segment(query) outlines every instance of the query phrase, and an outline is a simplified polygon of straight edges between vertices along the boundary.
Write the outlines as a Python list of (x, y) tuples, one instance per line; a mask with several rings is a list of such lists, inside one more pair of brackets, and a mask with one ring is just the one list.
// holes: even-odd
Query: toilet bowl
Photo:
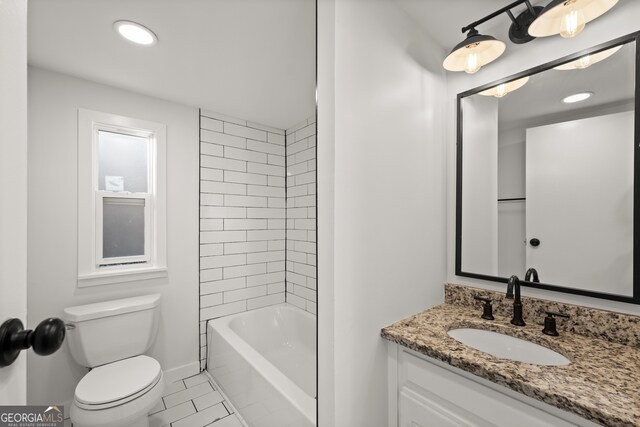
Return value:
[(154, 340), (158, 324), (159, 294), (143, 296), (68, 308), (64, 310), (65, 321), (71, 325), (68, 335), (68, 342), (73, 357), (80, 365), (92, 368), (78, 383), (70, 410), (70, 416), (74, 427), (147, 427), (149, 411), (159, 403), (165, 387), (164, 375), (159, 362), (151, 357), (144, 355)]

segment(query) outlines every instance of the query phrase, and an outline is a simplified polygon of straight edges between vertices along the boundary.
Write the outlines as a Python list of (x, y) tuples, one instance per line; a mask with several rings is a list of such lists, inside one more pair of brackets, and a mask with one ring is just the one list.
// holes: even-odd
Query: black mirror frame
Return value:
[(575, 53), (507, 77), (461, 93), (457, 94), (457, 147), (456, 170), (456, 233), (455, 274), (458, 276), (503, 283), (507, 283), (509, 278), (466, 272), (462, 271), (462, 202), (463, 124), (462, 99), (498, 85), (504, 83), (540, 73), (562, 64), (579, 58), (587, 54), (593, 54), (620, 45), (636, 41), (635, 94), (634, 149), (634, 196), (633, 207), (634, 211), (633, 228), (633, 296), (618, 295), (542, 283), (531, 282), (522, 280), (521, 284), (528, 287), (634, 304), (640, 304), (640, 49), (638, 45), (640, 41), (640, 31), (638, 31), (610, 41)]

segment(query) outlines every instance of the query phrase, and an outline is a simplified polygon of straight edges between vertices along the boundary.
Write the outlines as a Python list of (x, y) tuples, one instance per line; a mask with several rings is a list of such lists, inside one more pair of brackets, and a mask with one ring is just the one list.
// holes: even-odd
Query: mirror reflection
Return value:
[(458, 275), (498, 279), (516, 274), (522, 279), (529, 268), (535, 268), (541, 283), (573, 290), (633, 298), (634, 146), (636, 63), (636, 42), (632, 41), (621, 45), (606, 47), (546, 70), (491, 87), (460, 99), (462, 170), (458, 171), (463, 193), (459, 197)]

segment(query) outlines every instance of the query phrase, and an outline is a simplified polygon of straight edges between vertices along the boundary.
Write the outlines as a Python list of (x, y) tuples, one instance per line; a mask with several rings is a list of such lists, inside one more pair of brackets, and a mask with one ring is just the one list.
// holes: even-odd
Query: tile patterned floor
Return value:
[(244, 427), (245, 425), (209, 380), (205, 372), (173, 383), (167, 384), (162, 399), (155, 408), (151, 410), (149, 417), (149, 427)]

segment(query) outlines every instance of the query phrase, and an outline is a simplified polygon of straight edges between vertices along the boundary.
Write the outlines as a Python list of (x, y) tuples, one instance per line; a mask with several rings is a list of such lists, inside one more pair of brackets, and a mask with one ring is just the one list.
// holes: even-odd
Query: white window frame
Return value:
[[(166, 125), (107, 113), (83, 109), (79, 109), (78, 114), (78, 287), (112, 284), (164, 277), (168, 276), (166, 250)], [(98, 186), (98, 131), (114, 132), (149, 138), (149, 154), (148, 159), (149, 187), (147, 193), (137, 193), (101, 191)], [(145, 199), (145, 251), (143, 256), (104, 259), (102, 241), (103, 220), (102, 215), (104, 198), (120, 198)]]

